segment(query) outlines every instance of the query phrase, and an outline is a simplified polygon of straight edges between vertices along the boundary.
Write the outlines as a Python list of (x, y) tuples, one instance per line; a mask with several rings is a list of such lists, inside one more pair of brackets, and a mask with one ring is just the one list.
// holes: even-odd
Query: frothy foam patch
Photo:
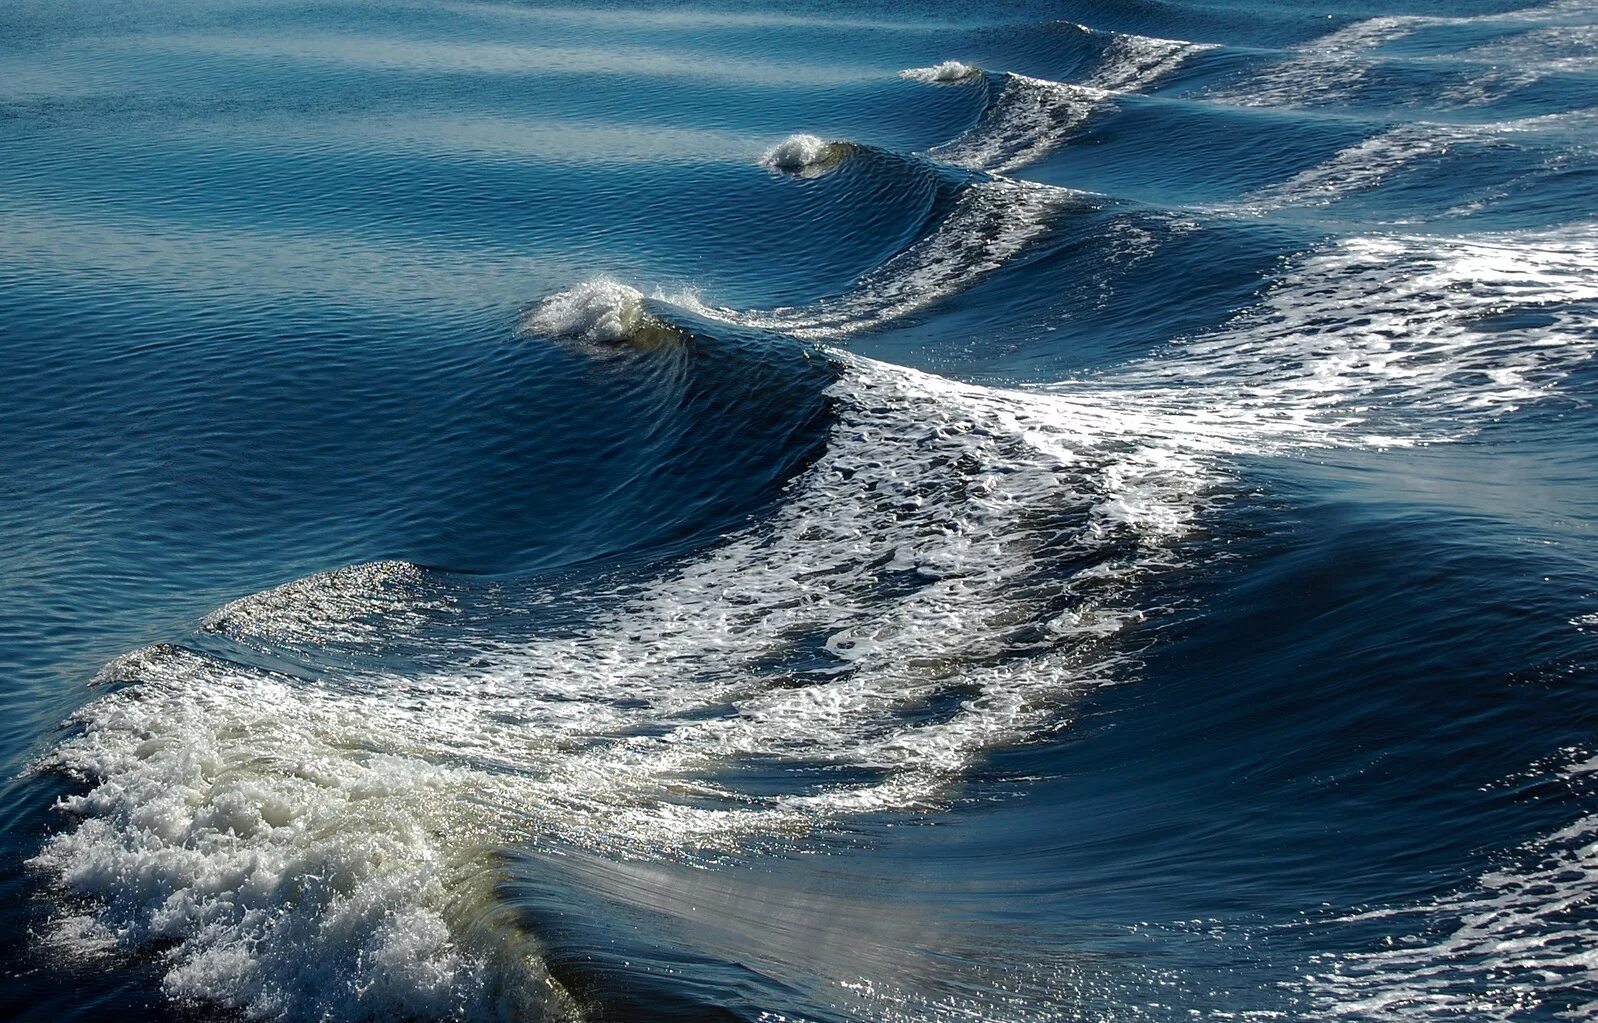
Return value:
[(1061, 212), (1082, 200), (1079, 194), (1066, 189), (1021, 181), (995, 180), (966, 186), (953, 209), (936, 230), (865, 276), (848, 294), (803, 306), (750, 311), (709, 306), (691, 294), (672, 299), (699, 315), (747, 326), (781, 331), (808, 340), (835, 339), (898, 321), (967, 288), (1006, 263), (1037, 240)]
[[(1488, 413), (1538, 396), (1597, 344), (1598, 249), (1587, 224), (1574, 231), (1461, 239), (1383, 238), (1348, 241), (1303, 259), (1247, 317), (1110, 378), (1034, 391), (981, 387), (841, 354), (830, 443), (769, 516), (643, 579), (617, 580), (581, 625), (515, 644), (467, 629), (458, 667), (398, 673), (379, 658), (363, 669), (283, 676), (172, 648), (124, 660), (115, 674), (126, 686), (88, 705), (47, 764), (83, 779), (86, 790), (63, 803), (73, 818), (35, 861), (73, 890), (98, 901), (103, 930), (66, 920), (72, 934), (116, 934), (125, 945), (160, 942), (173, 995), (220, 1000), (258, 1016), (328, 1019), (485, 1015), (510, 997), (529, 1015), (567, 1011), (531, 944), (493, 911), (490, 850), (521, 840), (576, 843), (617, 855), (664, 856), (761, 847), (832, 829), (863, 813), (921, 813), (943, 806), (994, 748), (1034, 738), (1064, 721), (1085, 688), (1125, 678), (1124, 626), (1158, 610), (1152, 581), (1187, 561), (1182, 539), (1225, 502), (1237, 456), (1314, 444), (1360, 444), (1449, 435)], [(298, 635), (281, 617), (361, 621), (343, 605), (366, 578), (379, 616), (396, 591), (383, 571), (309, 580), (302, 599), (259, 601), (247, 616), (255, 635)], [(741, 785), (739, 767), (755, 762), (790, 781), (770, 791)]]
[(418, 627), (432, 615), (449, 612), (448, 599), (428, 594), (425, 574), (407, 562), (385, 561), (346, 567), (300, 579), (233, 601), (207, 615), (201, 627), (246, 642), (255, 643), (327, 646), (333, 644), (360, 645), (369, 649), (393, 636), (405, 626)]
[(1299, 173), (1287, 180), (1264, 187), (1218, 209), (1259, 213), (1291, 206), (1327, 205), (1354, 193), (1376, 188), (1397, 171), (1465, 143), (1483, 141), (1491, 137), (1491, 132), (1466, 126), (1414, 123), (1396, 127), (1338, 152), (1329, 160)]
[(906, 69), (899, 73), (901, 78), (926, 83), (948, 83), (975, 80), (981, 73), (981, 69), (955, 60), (949, 60), (930, 67)]
[(1005, 76), (1005, 88), (976, 125), (956, 139), (933, 148), (929, 154), (942, 162), (970, 169), (1006, 174), (1041, 159), (1067, 141), (1112, 94), (1100, 89), (1010, 74)]
[(517, 332), (523, 336), (534, 335), (604, 344), (627, 342), (650, 344), (670, 341), (678, 335), (674, 327), (649, 313), (645, 307), (643, 294), (637, 289), (607, 278), (600, 278), (545, 299), (522, 319)]
[(844, 161), (855, 150), (851, 143), (825, 140), (811, 134), (794, 134), (765, 152), (761, 158), (761, 164), (774, 171), (807, 176), (815, 176), (833, 169)]

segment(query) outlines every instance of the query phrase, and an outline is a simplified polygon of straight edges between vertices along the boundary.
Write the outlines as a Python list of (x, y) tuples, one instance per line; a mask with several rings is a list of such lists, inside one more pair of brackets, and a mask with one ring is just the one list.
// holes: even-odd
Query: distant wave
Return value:
[[(997, 77), (1003, 86), (978, 123), (955, 140), (932, 148), (930, 155), (943, 162), (970, 169), (1008, 174), (1042, 159), (1068, 141), (1095, 111), (1120, 94), (1146, 90), (1185, 64), (1191, 57), (1214, 47), (1200, 44), (1142, 36), (1114, 35), (1106, 44), (1095, 72), (1083, 83), (1064, 83), (1011, 73)], [(954, 61), (933, 67), (900, 72), (904, 76), (927, 82), (957, 80), (947, 76), (967, 77), (976, 71)]]
[[(1467, 124), (1421, 121), (1397, 124), (1337, 152), (1331, 157), (1284, 180), (1254, 190), (1233, 201), (1206, 208), (1211, 212), (1259, 214), (1286, 208), (1325, 206), (1393, 182), (1404, 170), (1452, 153), (1485, 151), (1488, 147), (1539, 146), (1550, 154), (1543, 159), (1567, 159), (1585, 148), (1577, 141), (1560, 139), (1560, 134), (1583, 128), (1595, 119), (1591, 110), (1484, 124)], [(1456, 215), (1475, 212), (1469, 203), (1448, 211)]]
[(1217, 49), (1216, 45), (1130, 34), (1118, 34), (1112, 36), (1100, 57), (1097, 69), (1083, 84), (1113, 92), (1139, 92), (1158, 84), (1199, 55)]
[[(1158, 607), (1148, 588), (1189, 561), (1181, 539), (1228, 500), (1238, 456), (1318, 445), (1392, 444), (1454, 436), (1495, 413), (1542, 396), (1598, 345), (1598, 253), (1591, 228), (1457, 238), (1352, 238), (1302, 258), (1253, 309), (1222, 329), (1100, 380), (1024, 390), (978, 386), (841, 354), (828, 450), (789, 485), (774, 513), (636, 584), (617, 587), (575, 630), (505, 645), (453, 624), (457, 666), (394, 675), (381, 663), (312, 680), (167, 647), (120, 662), (117, 690), (86, 706), (45, 765), (83, 779), (88, 787), (63, 803), (76, 820), (50, 840), (35, 862), (98, 907), (60, 922), (59, 939), (86, 947), (163, 942), (165, 986), (174, 996), (224, 1001), (255, 1015), (339, 1020), (490, 1012), (497, 1003), (559, 1018), (572, 1004), (540, 959), (537, 944), (494, 910), (490, 848), (541, 836), (631, 856), (669, 856), (798, 840), (862, 812), (935, 808), (956, 797), (951, 787), (995, 747), (1032, 738), (1066, 719), (1081, 692), (1122, 676), (1121, 630)], [(304, 580), (219, 611), (216, 627), (276, 641), (447, 615), (419, 572), (381, 565)], [(735, 792), (714, 783), (715, 768), (755, 755), (815, 772), (801, 791)], [(1535, 327), (1501, 318), (1507, 310), (1537, 311)]]
[(1357, 98), (1388, 59), (1381, 49), (1431, 27), (1467, 25), (1478, 30), (1501, 30), (1502, 38), (1452, 53), (1406, 60), (1424, 65), (1428, 61), (1440, 72), (1433, 106), (1441, 108), (1475, 106), (1491, 102), (1552, 72), (1591, 67), (1593, 8), (1583, 0), (1558, 0), (1554, 2), (1501, 13), (1469, 16), (1385, 15), (1352, 22), (1304, 45), (1294, 53), (1232, 83), (1209, 90), (1208, 98), (1244, 106), (1303, 107), (1347, 103)]

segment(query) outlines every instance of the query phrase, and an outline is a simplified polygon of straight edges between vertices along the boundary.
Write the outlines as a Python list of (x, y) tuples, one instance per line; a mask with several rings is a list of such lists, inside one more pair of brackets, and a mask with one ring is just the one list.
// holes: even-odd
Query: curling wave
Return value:
[(833, 170), (858, 151), (858, 147), (850, 142), (824, 140), (811, 134), (794, 134), (766, 151), (761, 155), (761, 163), (770, 170), (805, 177), (819, 176)]
[[(1002, 87), (978, 123), (961, 136), (929, 151), (934, 158), (959, 167), (1008, 174), (1038, 161), (1070, 140), (1094, 112), (1107, 104), (1117, 95), (1145, 91), (1186, 64), (1192, 57), (1215, 48), (1210, 45), (1142, 36), (1116, 34), (1107, 37), (1095, 71), (1082, 83), (1064, 83), (1012, 73), (997, 76)], [(903, 76), (927, 82), (959, 80), (978, 74), (977, 70), (952, 61), (932, 67), (901, 72)], [(1078, 25), (1082, 32), (1099, 35)]]
[(907, 69), (900, 72), (900, 77), (909, 80), (931, 84), (975, 81), (982, 76), (982, 69), (954, 60), (950, 60), (928, 67)]
[(647, 311), (645, 295), (637, 289), (608, 278), (599, 278), (543, 300), (523, 317), (518, 327), (518, 334), (577, 340), (599, 344), (629, 343), (650, 346), (681, 339), (677, 327)]

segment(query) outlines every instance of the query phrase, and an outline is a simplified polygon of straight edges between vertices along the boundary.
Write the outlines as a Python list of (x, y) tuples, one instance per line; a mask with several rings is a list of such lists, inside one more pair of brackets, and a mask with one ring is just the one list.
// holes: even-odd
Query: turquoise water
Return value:
[(1598, 542), (1598, 369), (1598, 13), (1589, 2), (1302, 7), (1234, 2), (649, 6), (161, 0), (95, 10), (21, 0), (0, 9), (0, 681), (9, 711), (0, 721), (0, 1016), (22, 1020), (786, 1020), (1569, 1019), (1598, 1012)]

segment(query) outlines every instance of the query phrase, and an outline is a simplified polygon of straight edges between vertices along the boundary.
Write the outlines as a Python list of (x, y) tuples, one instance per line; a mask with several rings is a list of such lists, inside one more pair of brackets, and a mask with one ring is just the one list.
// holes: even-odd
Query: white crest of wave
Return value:
[(1116, 34), (1100, 57), (1099, 66), (1085, 84), (1112, 92), (1138, 92), (1152, 87), (1179, 69), (1195, 56), (1216, 49), (1216, 45), (1130, 34)]
[[(647, 857), (793, 840), (863, 812), (936, 809), (994, 748), (1031, 739), (1065, 720), (1084, 689), (1123, 678), (1120, 631), (1156, 608), (1150, 581), (1185, 564), (1183, 538), (1226, 498), (1238, 455), (1310, 445), (1386, 443), (1449, 435), (1488, 413), (1537, 397), (1597, 345), (1598, 254), (1590, 224), (1568, 231), (1449, 239), (1386, 237), (1345, 241), (1301, 260), (1248, 316), (1111, 378), (1035, 390), (986, 387), (842, 355), (830, 443), (770, 515), (642, 581), (616, 589), (580, 627), (513, 645), (470, 632), (457, 638), (459, 664), (418, 674), (280, 675), (170, 648), (124, 661), (115, 674), (131, 684), (86, 706), (48, 763), (86, 782), (63, 806), (76, 820), (51, 839), (35, 862), (97, 905), (98, 929), (73, 916), (64, 934), (163, 944), (167, 987), (177, 996), (222, 1000), (256, 1016), (331, 1020), (483, 1014), (517, 1001), (523, 1019), (564, 1013), (569, 1005), (543, 973), (534, 947), (493, 916), (488, 850), (531, 837)], [(384, 569), (286, 589), (223, 616), (237, 636), (313, 636), (319, 622), (350, 629), (353, 580), (371, 579), (379, 615), (402, 589)], [(724, 780), (751, 757), (804, 777), (805, 785), (752, 793)], [(1535, 327), (1501, 320), (1505, 310), (1537, 310)]]
[(637, 289), (608, 278), (599, 278), (546, 298), (522, 319), (517, 333), (598, 343), (616, 343), (630, 341), (649, 341), (670, 333), (670, 328), (648, 313), (644, 305), (644, 295)]
[(848, 143), (826, 140), (814, 135), (801, 133), (792, 135), (763, 153), (760, 162), (769, 169), (781, 172), (802, 174), (830, 169), (846, 158), (851, 148)]
[(980, 68), (954, 60), (948, 60), (929, 67), (905, 69), (898, 73), (901, 78), (930, 84), (937, 83), (948, 83), (972, 80), (981, 73)]

